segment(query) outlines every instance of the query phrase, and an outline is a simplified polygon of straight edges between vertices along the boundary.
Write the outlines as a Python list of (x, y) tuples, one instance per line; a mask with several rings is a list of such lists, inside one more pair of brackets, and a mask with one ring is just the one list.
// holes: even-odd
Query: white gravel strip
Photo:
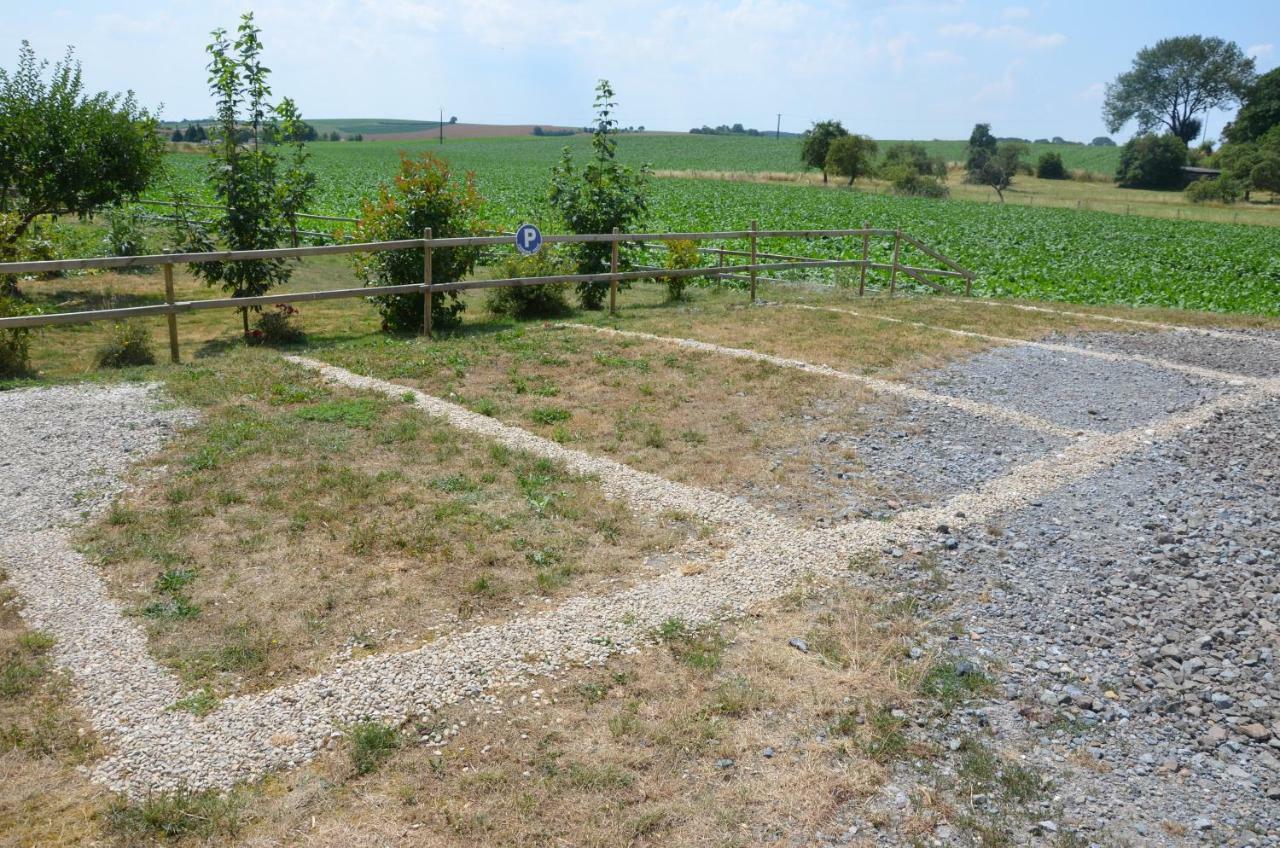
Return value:
[(733, 348), (697, 340), (574, 323), (562, 323), (555, 326), (632, 338), (637, 338), (746, 360), (757, 361), (862, 385), (876, 392), (919, 402), (951, 407), (973, 415), (1001, 421), (1062, 438), (1072, 439), (1087, 435), (1094, 435), (1095, 431), (1063, 426), (1040, 417), (1026, 414), (1007, 408), (932, 392), (909, 384), (858, 375), (838, 370), (829, 366), (777, 356), (747, 349)]
[(1171, 324), (1153, 321), (1066, 310), (1000, 301), (977, 299), (944, 297), (938, 299), (942, 302), (962, 304), (975, 304), (992, 307), (1012, 308), (1027, 311), (1061, 315), (1070, 317), (1101, 320), (1125, 325), (1138, 326), (1167, 331), (1190, 333), (1235, 342), (1259, 342), (1264, 344), (1280, 346), (1280, 340), (1256, 336), (1246, 333), (1217, 329)]
[(1077, 355), (1118, 363), (1133, 362), (1151, 367), (1236, 386), (1252, 385), (1269, 386), (1274, 380), (1191, 365), (1146, 355), (1110, 352), (1061, 343), (1025, 340), (951, 328), (918, 321), (862, 312), (846, 308), (824, 307), (801, 304), (778, 304), (785, 307), (813, 311), (837, 313), (867, 319), (894, 323), (1007, 345), (1030, 347), (1062, 354)]

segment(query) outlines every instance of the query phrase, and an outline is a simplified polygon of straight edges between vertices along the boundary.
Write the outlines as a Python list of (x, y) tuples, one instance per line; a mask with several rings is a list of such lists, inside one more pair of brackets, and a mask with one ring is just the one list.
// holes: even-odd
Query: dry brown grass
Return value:
[[(87, 551), (99, 562), (117, 597), (145, 622), (157, 655), (193, 686), (209, 686), (217, 695), (256, 689), (317, 672), (348, 656), (416, 646), (448, 631), (501, 618), (554, 597), (599, 591), (656, 573), (645, 561), (651, 553), (669, 551), (698, 529), (678, 520), (638, 519), (617, 501), (607, 501), (594, 481), (570, 475), (555, 465), (458, 432), (398, 401), (334, 388), (269, 352), (243, 351), (214, 360), (207, 368), (170, 372), (170, 385), (181, 399), (202, 406), (204, 421), (175, 440), (153, 461), (168, 473), (143, 480), (83, 537)], [(697, 557), (697, 546), (684, 548), (682, 556)]]
[[(495, 334), (466, 335), (434, 342), (405, 340), (376, 345), (347, 345), (320, 351), (324, 359), (355, 371), (394, 380), (455, 401), (574, 448), (612, 458), (666, 478), (747, 497), (763, 507), (809, 522), (830, 506), (829, 481), (813, 475), (814, 462), (855, 461), (836, 446), (818, 440), (835, 418), (843, 429), (856, 432), (870, 419), (863, 409), (873, 398), (862, 388), (779, 367), (580, 330), (530, 326)], [(867, 485), (847, 480), (850, 487)]]
[(69, 682), (53, 668), (49, 654), (53, 642), (44, 634), (26, 629), (18, 615), (18, 603), (0, 571), (0, 846), (54, 846), (84, 844), (97, 829), (94, 818), (103, 800), (103, 793), (76, 775), (75, 769), (98, 755), (98, 746), (92, 730), (79, 714), (67, 705)]

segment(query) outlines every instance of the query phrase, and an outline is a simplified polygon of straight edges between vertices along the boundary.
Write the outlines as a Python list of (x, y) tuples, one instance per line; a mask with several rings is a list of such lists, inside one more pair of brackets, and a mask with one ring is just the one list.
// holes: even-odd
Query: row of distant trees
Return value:
[[(274, 144), (293, 142), (308, 142), (327, 141), (331, 142), (346, 141), (360, 142), (364, 140), (362, 133), (355, 133), (344, 136), (336, 130), (326, 133), (320, 133), (311, 125), (303, 120), (289, 137), (284, 137), (271, 126), (263, 127), (260, 133), (261, 138), (265, 143)], [(176, 142), (204, 143), (212, 140), (204, 125), (191, 123), (186, 129), (174, 128), (169, 141)], [(247, 143), (254, 137), (252, 127), (238, 127), (234, 136), (236, 143), (242, 144)]]

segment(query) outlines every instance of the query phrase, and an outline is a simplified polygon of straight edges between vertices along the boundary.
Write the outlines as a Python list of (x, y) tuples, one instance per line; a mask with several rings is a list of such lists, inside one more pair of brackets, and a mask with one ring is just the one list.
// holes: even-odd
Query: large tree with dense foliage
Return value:
[(1223, 176), (1237, 181), (1244, 186), (1246, 200), (1253, 189), (1264, 190), (1274, 193), (1280, 190), (1274, 186), (1273, 176), (1280, 167), (1280, 124), (1277, 124), (1252, 141), (1230, 143), (1223, 146), (1214, 157), (1213, 163), (1223, 171)]
[[(199, 222), (184, 198), (179, 195), (175, 225), (178, 238), (187, 250), (208, 251), (222, 247), (233, 250), (271, 249), (288, 242), (297, 226), (297, 214), (304, 209), (314, 193), (316, 178), (307, 165), (309, 155), (302, 141), (305, 125), (294, 102), (286, 97), (274, 106), (270, 103), (269, 69), (261, 62), (263, 46), (251, 12), (243, 15), (233, 43), (224, 28), (213, 31), (210, 45), (209, 84), (216, 103), (216, 120), (212, 133), (208, 179), (215, 197), (224, 209), (209, 228)], [(257, 297), (289, 279), (294, 265), (286, 259), (192, 264), (192, 273), (210, 285), (218, 284), (233, 297)], [(270, 142), (272, 138), (291, 140), (288, 159)], [(244, 334), (249, 336), (249, 308), (241, 309)]]
[(801, 160), (806, 167), (820, 169), (823, 175), (823, 182), (826, 183), (828, 179), (827, 157), (831, 144), (837, 139), (848, 136), (848, 132), (839, 120), (827, 120), (816, 123), (802, 135)]
[[(647, 210), (646, 192), (650, 170), (646, 164), (635, 170), (621, 164), (616, 157), (618, 124), (613, 116), (616, 110), (615, 93), (608, 80), (598, 81), (594, 106), (597, 112), (592, 141), (592, 156), (582, 168), (577, 168), (569, 146), (564, 148), (560, 162), (553, 167), (549, 195), (550, 203), (573, 233), (608, 233), (615, 227), (624, 232), (640, 224)], [(612, 245), (606, 241), (574, 245), (579, 273), (590, 274), (609, 272)], [(589, 310), (601, 308), (610, 284), (602, 282), (579, 282), (576, 288), (581, 305)], [(627, 251), (623, 250), (620, 258), (627, 264)]]
[(1231, 144), (1254, 141), (1274, 127), (1280, 126), (1280, 68), (1276, 68), (1260, 76), (1243, 96), (1241, 107), (1234, 120), (1224, 128), (1224, 135)]
[(1110, 132), (1117, 132), (1132, 119), (1137, 121), (1139, 133), (1146, 134), (1161, 126), (1188, 144), (1198, 135), (1201, 125), (1197, 115), (1238, 102), (1255, 80), (1254, 60), (1246, 56), (1236, 43), (1218, 38), (1194, 35), (1164, 39), (1139, 51), (1130, 70), (1122, 73), (1107, 88), (1102, 117)]
[(878, 146), (876, 142), (868, 136), (853, 134), (835, 139), (829, 147), (824, 169), (848, 178), (850, 187), (856, 178), (866, 176), (872, 173)]
[(12, 73), (0, 68), (0, 216), (13, 219), (8, 226), (0, 227), (0, 256), (12, 255), (17, 243), (40, 216), (58, 212), (85, 216), (100, 208), (138, 195), (161, 170), (164, 141), (156, 130), (156, 117), (138, 105), (131, 91), (123, 95), (101, 92), (91, 95), (85, 93), (80, 64), (70, 50), (45, 79), (48, 62), (38, 60), (26, 40), (19, 50), (18, 65)]

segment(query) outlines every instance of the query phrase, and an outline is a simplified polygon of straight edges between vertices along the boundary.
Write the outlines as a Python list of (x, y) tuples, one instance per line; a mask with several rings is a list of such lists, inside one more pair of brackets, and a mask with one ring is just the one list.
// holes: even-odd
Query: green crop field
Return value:
[[(1129, 217), (1098, 212), (979, 203), (961, 200), (935, 201), (791, 185), (687, 179), (655, 179), (648, 227), (660, 230), (719, 230), (744, 228), (754, 218), (765, 228), (843, 228), (867, 221), (876, 227), (903, 228), (937, 247), (978, 273), (977, 292), (993, 295), (1280, 314), (1280, 228)], [(354, 215), (359, 199), (393, 174), (399, 151), (437, 150), (459, 168), (473, 170), (488, 205), (489, 225), (506, 228), (528, 219), (556, 229), (545, 199), (549, 169), (565, 144), (585, 156), (588, 138), (542, 139), (532, 137), (454, 141), (439, 147), (426, 142), (315, 145), (313, 162), (320, 176), (319, 213)], [(667, 170), (769, 170), (769, 162), (784, 163), (794, 154), (795, 140), (686, 136), (623, 136), (619, 154), (629, 162), (646, 161)], [(204, 159), (196, 154), (171, 156), (172, 184), (201, 193)], [(852, 254), (855, 244), (770, 244), (771, 249), (820, 255)], [(154, 194), (165, 197), (171, 189), (160, 186)], [(874, 246), (882, 256), (887, 245)]]

